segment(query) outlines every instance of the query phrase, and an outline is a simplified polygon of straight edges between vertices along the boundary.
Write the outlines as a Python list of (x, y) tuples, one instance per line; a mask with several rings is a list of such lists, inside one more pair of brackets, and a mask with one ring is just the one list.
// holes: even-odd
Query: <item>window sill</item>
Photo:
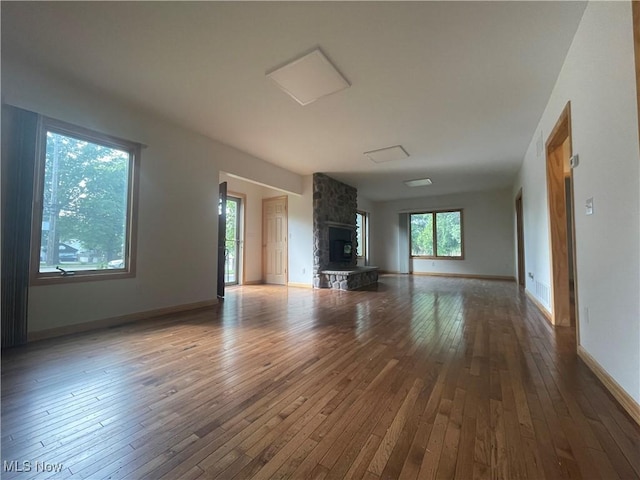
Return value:
[(112, 271), (103, 273), (95, 272), (76, 272), (71, 275), (44, 275), (38, 274), (32, 275), (30, 283), (31, 286), (46, 286), (62, 284), (80, 283), (98, 281), (123, 279), (135, 277), (135, 272), (129, 271)]
[(464, 256), (453, 256), (449, 257), (445, 256), (415, 256), (414, 255), (410, 256), (411, 259), (426, 260), (464, 260)]

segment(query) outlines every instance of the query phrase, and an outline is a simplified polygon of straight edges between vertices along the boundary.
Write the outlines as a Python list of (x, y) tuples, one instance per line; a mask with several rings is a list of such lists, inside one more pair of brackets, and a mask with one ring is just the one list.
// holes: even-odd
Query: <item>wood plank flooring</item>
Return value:
[(575, 330), (568, 328), (553, 330), (513, 282), (384, 275), (377, 289), (351, 292), (260, 286), (229, 288), (226, 300), (215, 308), (169, 316), (125, 326), (39, 342), (2, 353), (2, 479), (60, 478), (99, 479), (282, 479), (421, 479), (434, 478), (489, 479), (640, 478), (640, 431), (575, 354)]

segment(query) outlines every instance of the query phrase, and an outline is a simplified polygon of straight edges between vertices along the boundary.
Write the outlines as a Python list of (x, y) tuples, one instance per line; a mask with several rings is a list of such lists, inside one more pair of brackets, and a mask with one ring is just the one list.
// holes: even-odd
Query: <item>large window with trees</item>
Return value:
[(137, 180), (140, 155), (140, 145), (51, 119), (42, 118), (40, 122), (37, 157), (32, 263), (34, 282), (61, 279), (70, 281), (134, 275), (134, 254), (136, 217)]
[(423, 212), (410, 214), (410, 229), (411, 257), (462, 259), (464, 255), (463, 242), (463, 222), (462, 210)]

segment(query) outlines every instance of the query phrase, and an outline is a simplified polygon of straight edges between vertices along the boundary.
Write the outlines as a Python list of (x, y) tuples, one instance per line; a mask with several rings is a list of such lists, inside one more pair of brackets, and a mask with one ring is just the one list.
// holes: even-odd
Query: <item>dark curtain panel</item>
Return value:
[(3, 104), (2, 109), (2, 138), (1, 155), (2, 173), (1, 252), (2, 257), (1, 312), (1, 331), (3, 348), (27, 343), (27, 313), (32, 212), (37, 126), (38, 118), (37, 114)]
[(398, 249), (399, 255), (398, 259), (399, 263), (399, 273), (410, 273), (410, 229), (409, 225), (410, 219), (410, 215), (406, 213), (399, 213), (399, 247)]

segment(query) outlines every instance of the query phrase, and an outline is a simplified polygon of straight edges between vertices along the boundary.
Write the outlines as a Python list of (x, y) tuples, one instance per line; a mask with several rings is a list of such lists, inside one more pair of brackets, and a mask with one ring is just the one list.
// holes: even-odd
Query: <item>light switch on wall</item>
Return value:
[(593, 213), (593, 197), (591, 197), (586, 200), (586, 215), (592, 215)]

